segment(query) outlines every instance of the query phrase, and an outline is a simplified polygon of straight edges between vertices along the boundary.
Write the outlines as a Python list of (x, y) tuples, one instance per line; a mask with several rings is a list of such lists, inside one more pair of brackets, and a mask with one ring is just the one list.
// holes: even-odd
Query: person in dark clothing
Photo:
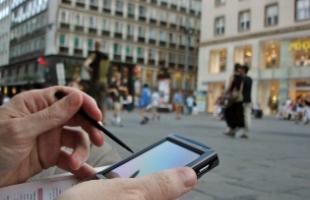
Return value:
[(243, 131), (241, 135), (241, 138), (247, 138), (249, 137), (249, 133), (251, 122), (252, 103), (251, 94), (252, 96), (252, 86), (253, 82), (252, 78), (247, 75), (249, 70), (249, 68), (247, 65), (243, 65), (242, 67), (241, 74), (242, 74), (244, 79), (243, 88), (243, 100), (244, 118), (244, 127)]
[(108, 56), (100, 51), (100, 43), (96, 41), (95, 46), (95, 51), (91, 52), (89, 56), (84, 63), (84, 67), (87, 69), (90, 74), (91, 79), (89, 87), (88, 92), (96, 101), (102, 113), (102, 122), (105, 123), (105, 114), (106, 110), (105, 105), (106, 105), (105, 101), (107, 93), (107, 82), (108, 77), (109, 65), (110, 65)]
[(0, 107), (3, 103), (3, 96), (1, 92), (0, 93)]
[(111, 97), (113, 101), (113, 114), (114, 118), (113, 123), (114, 124), (118, 126), (123, 127), (121, 116), (122, 110), (122, 103), (126, 93), (128, 93), (128, 91), (125, 83), (122, 81), (120, 72), (116, 72), (114, 75), (114, 79), (111, 83), (108, 90)]
[(225, 107), (224, 111), (224, 115), (226, 123), (227, 123), (228, 129), (224, 134), (228, 135), (229, 136), (235, 136), (236, 132), (238, 128), (244, 128), (244, 122), (243, 101), (243, 97), (242, 93), (243, 89), (243, 77), (241, 74), (241, 65), (239, 64), (235, 64), (234, 71), (234, 73), (230, 79), (230, 83), (228, 89), (226, 93), (229, 94), (237, 93), (238, 94), (236, 99), (230, 105)]

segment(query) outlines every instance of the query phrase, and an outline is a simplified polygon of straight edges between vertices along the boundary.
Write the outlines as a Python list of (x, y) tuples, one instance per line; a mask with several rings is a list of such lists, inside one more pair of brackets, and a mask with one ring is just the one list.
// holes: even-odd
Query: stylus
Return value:
[[(104, 133), (114, 141), (127, 150), (132, 153), (134, 153), (134, 151), (132, 149), (119, 139), (113, 134), (108, 130), (101, 125), (94, 119), (90, 116), (81, 108), (77, 113), (89, 122), (96, 128)], [(59, 100), (63, 98), (63, 97), (67, 95), (63, 92), (59, 91), (55, 93), (55, 97)]]

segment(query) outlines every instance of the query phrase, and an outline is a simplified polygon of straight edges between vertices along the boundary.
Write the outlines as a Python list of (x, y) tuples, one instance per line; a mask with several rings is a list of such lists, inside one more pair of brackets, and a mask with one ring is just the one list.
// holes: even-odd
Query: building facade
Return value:
[(10, 21), (11, 23), (10, 16), (10, 4), (11, 0), (0, 0), (0, 28), (1, 26), (0, 33), (0, 66), (7, 65), (9, 62), (9, 39), (10, 31), (9, 33), (10, 27)]
[(289, 98), (293, 100), (300, 95), (304, 95), (310, 91), (310, 0), (292, 0), (288, 1), (274, 0), (263, 0), (259, 1), (253, 0), (204, 0), (203, 5), (202, 22), (199, 58), (198, 86), (199, 90), (207, 92), (207, 103), (209, 112), (213, 112), (215, 103), (217, 98), (224, 93), (228, 80), (233, 71), (234, 63), (248, 64), (251, 68), (249, 75), (253, 78), (253, 104), (262, 106), (265, 113), (269, 114), (277, 109), (278, 105), (284, 102)]
[(168, 0), (59, 0), (55, 1), (41, 0), (14, 0), (12, 6), (12, 19), (10, 45), (10, 64), (2, 69), (2, 85), (13, 83), (23, 84), (31, 82), (53, 82), (57, 73), (56, 66), (64, 66), (67, 77), (73, 74), (76, 69), (81, 67), (83, 61), (92, 50), (96, 41), (101, 42), (103, 52), (107, 54), (111, 61), (134, 67), (136, 72), (142, 83), (147, 83), (152, 86), (156, 86), (158, 73), (160, 68), (168, 68), (171, 74), (172, 88), (180, 88), (193, 90), (196, 84), (196, 77), (198, 62), (198, 43), (200, 30), (201, 0), (184, 0), (180, 1)]

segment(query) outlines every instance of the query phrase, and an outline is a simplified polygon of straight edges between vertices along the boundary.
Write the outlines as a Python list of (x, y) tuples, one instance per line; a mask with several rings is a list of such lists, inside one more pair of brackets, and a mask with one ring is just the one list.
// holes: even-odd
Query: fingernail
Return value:
[(179, 169), (178, 172), (179, 176), (182, 180), (185, 187), (189, 188), (193, 187), (196, 183), (197, 181), (197, 177), (193, 170), (188, 168), (181, 168), (183, 169)]

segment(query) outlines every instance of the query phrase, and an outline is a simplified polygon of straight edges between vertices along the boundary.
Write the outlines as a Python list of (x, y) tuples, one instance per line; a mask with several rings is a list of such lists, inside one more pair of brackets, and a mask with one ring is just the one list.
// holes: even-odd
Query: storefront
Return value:
[(207, 111), (211, 113), (212, 112), (213, 112), (217, 101), (219, 97), (220, 97), (224, 94), (225, 90), (225, 82), (215, 82), (217, 83), (212, 83), (208, 84), (207, 104)]

